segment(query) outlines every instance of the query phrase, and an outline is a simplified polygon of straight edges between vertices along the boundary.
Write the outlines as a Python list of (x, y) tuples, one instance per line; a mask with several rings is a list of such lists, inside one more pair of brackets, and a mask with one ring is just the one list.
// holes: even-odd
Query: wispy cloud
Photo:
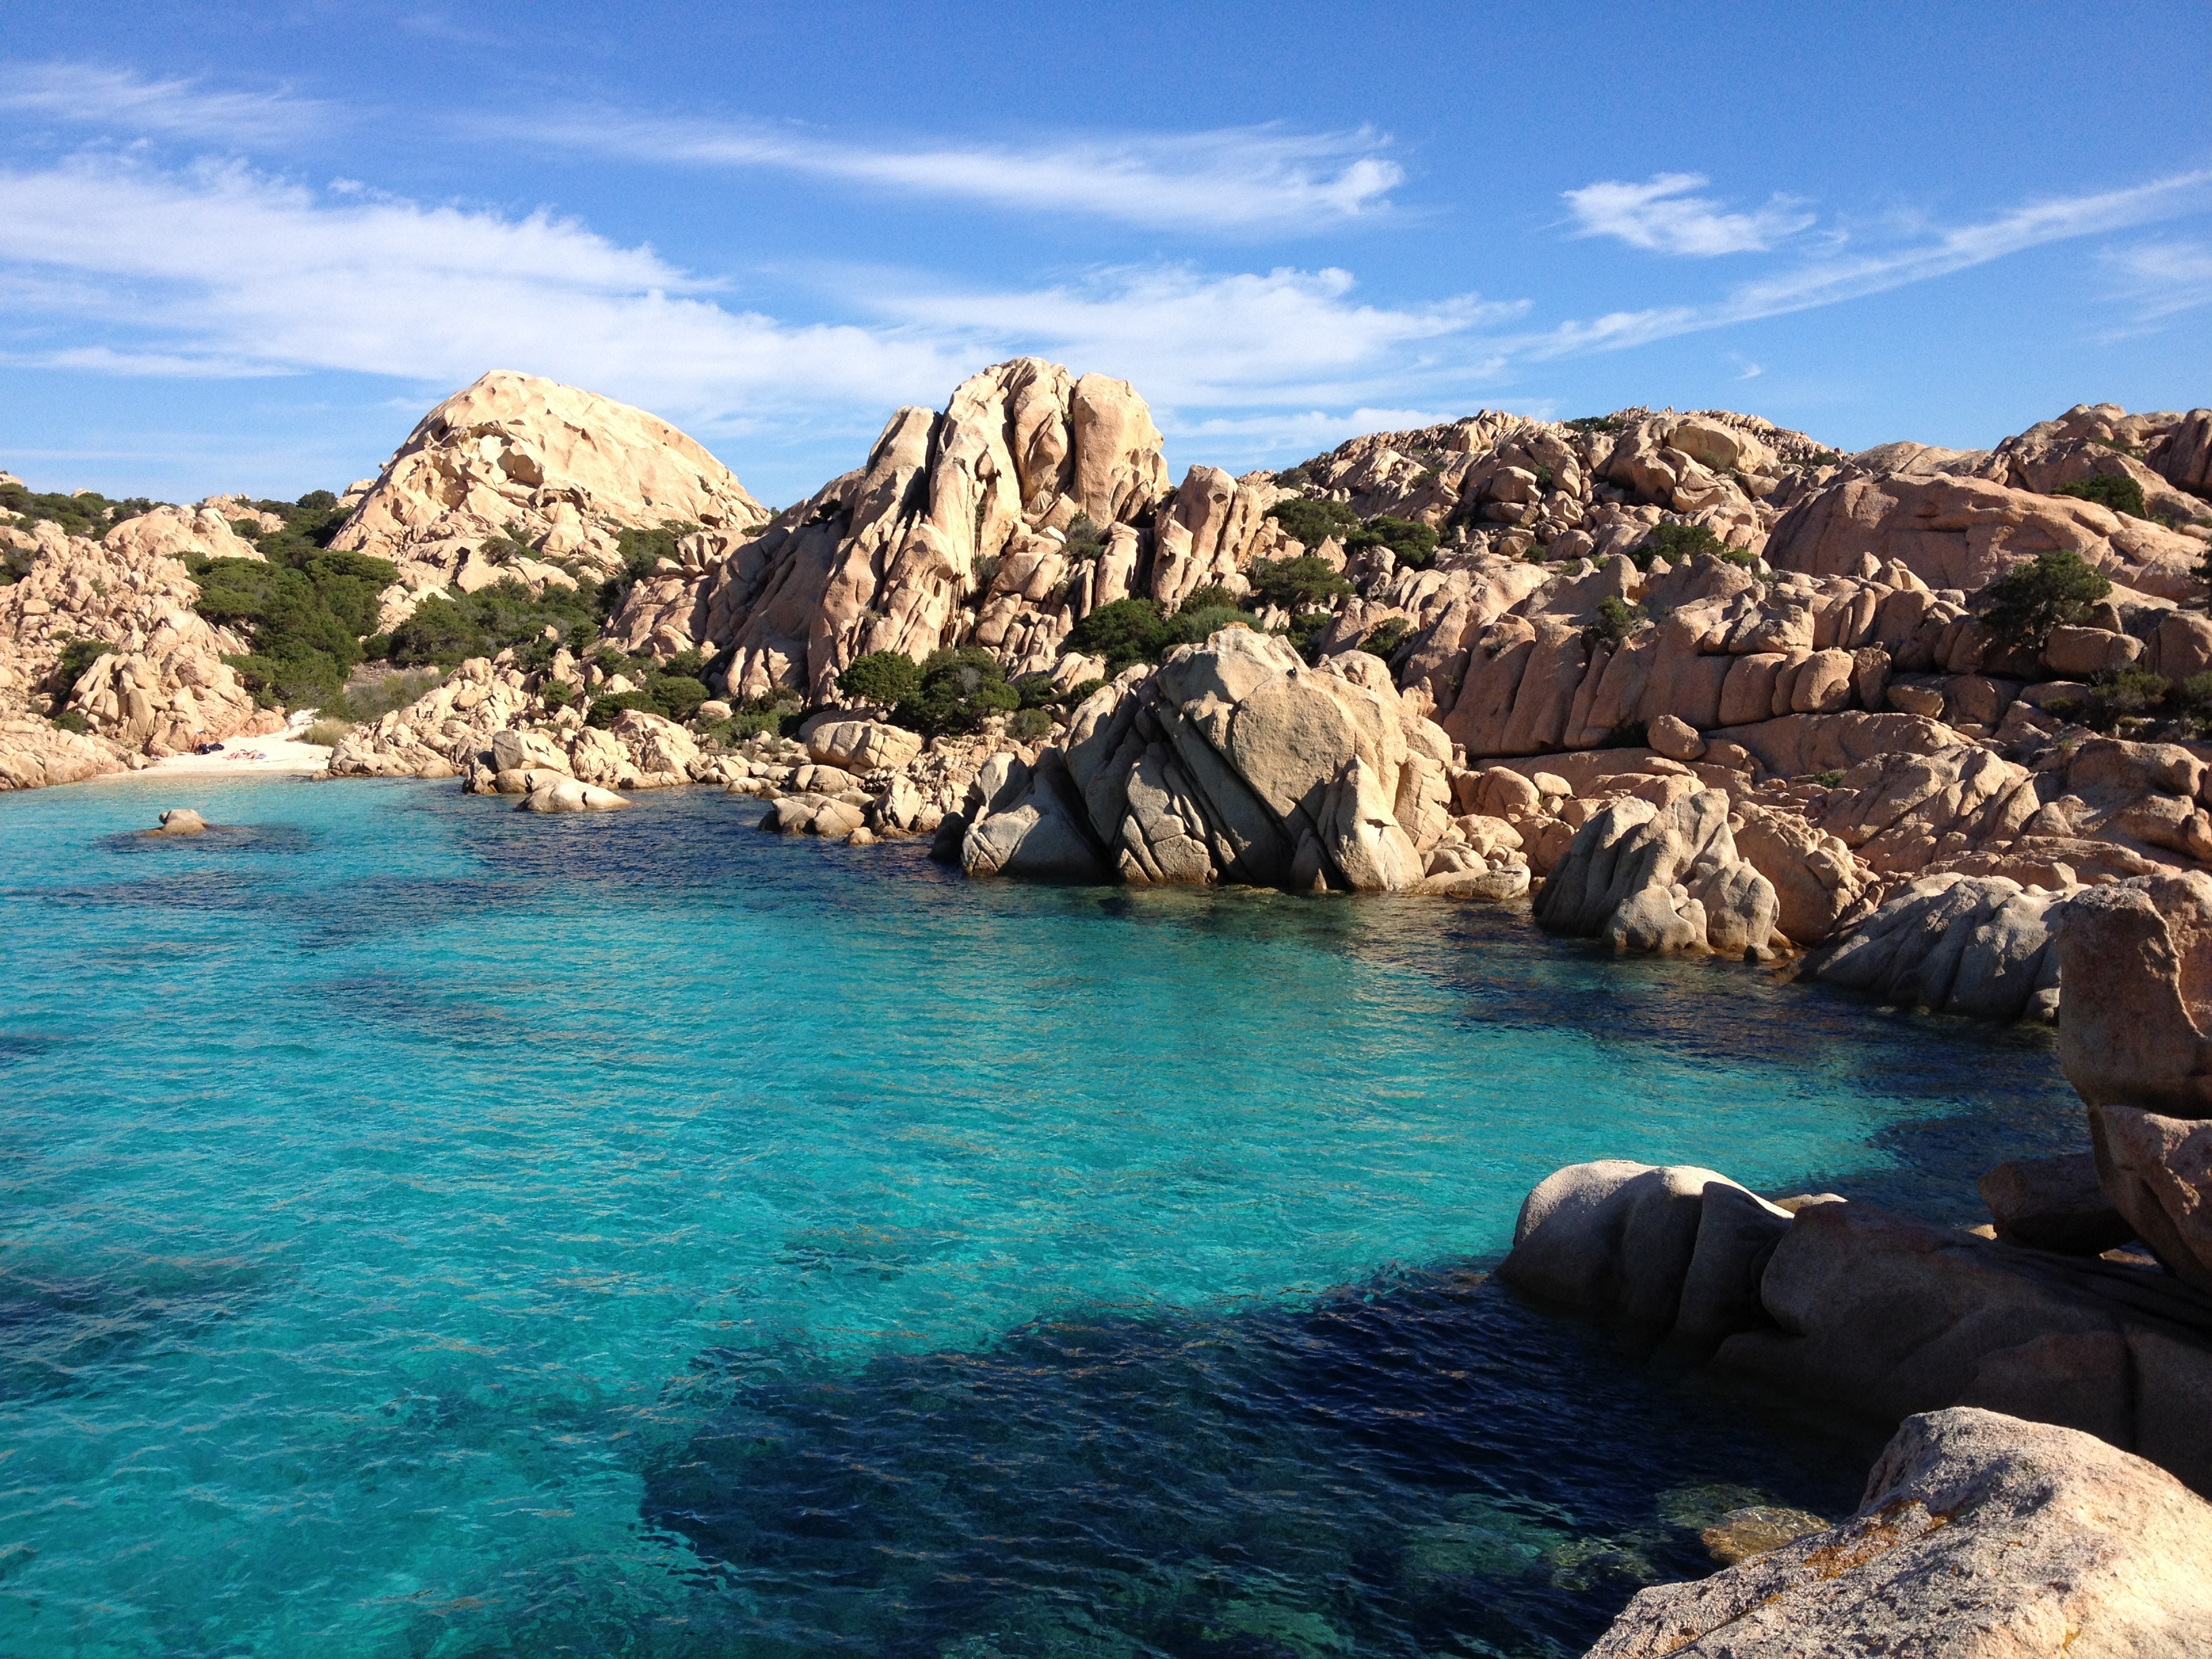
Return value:
[(309, 189), (228, 163), (166, 173), (110, 157), (82, 157), (49, 171), (0, 173), (0, 353), (9, 362), (131, 375), (228, 377), (337, 368), (447, 386), (499, 365), (545, 374), (726, 431), (786, 410), (872, 419), (900, 400), (935, 404), (965, 374), (996, 358), (1032, 351), (1133, 380), (1169, 419), (1176, 404), (1211, 411), (1376, 404), (1376, 392), (1466, 378), (1464, 339), (1514, 319), (1522, 308), (1465, 295), (1407, 307), (1366, 302), (1343, 270), (1211, 273), (1182, 264), (1111, 268), (1052, 286), (965, 290), (932, 286), (911, 271), (846, 273), (840, 308), (860, 322), (793, 324), (724, 303), (720, 283), (544, 212), (526, 217)]
[(1463, 378), (1467, 354), (1451, 343), (1523, 314), (1524, 303), (1490, 303), (1472, 294), (1403, 308), (1364, 303), (1354, 299), (1355, 278), (1340, 268), (1216, 275), (1186, 265), (1149, 265), (1103, 270), (1079, 282), (1042, 288), (888, 294), (876, 301), (886, 313), (906, 321), (1025, 345), (1132, 379), (1163, 402), (1214, 407), (1369, 398), (1379, 388), (1417, 386), (1425, 368), (1448, 364), (1455, 378)]
[[(454, 385), (501, 365), (544, 373), (667, 410), (719, 417), (754, 406), (935, 399), (969, 363), (957, 342), (842, 325), (788, 325), (755, 313), (724, 309), (709, 297), (714, 285), (670, 264), (647, 248), (622, 247), (570, 221), (540, 214), (524, 218), (395, 200), (331, 200), (232, 165), (166, 173), (86, 158), (45, 173), (0, 173), (0, 248), (13, 305), (0, 337), (12, 359), (130, 374), (228, 375), (335, 368)], [(70, 325), (67, 349), (46, 349), (44, 332), (57, 319)]]
[(1820, 259), (1740, 285), (1722, 300), (1705, 306), (1680, 306), (1608, 313), (1591, 320), (1565, 322), (1542, 336), (1525, 337), (1510, 343), (1514, 355), (1540, 358), (1597, 349), (1610, 349), (1851, 301), (1981, 265), (2037, 246), (2181, 216), (2212, 209), (2212, 169), (2179, 174), (2126, 189), (2036, 202), (1887, 251)]
[(1389, 212), (1389, 192), (1403, 181), (1403, 169), (1384, 154), (1389, 140), (1371, 129), (1304, 134), (1274, 125), (1191, 132), (1045, 138), (1029, 144), (864, 144), (796, 127), (637, 118), (603, 111), (550, 120), (487, 120), (478, 125), (507, 137), (647, 162), (696, 167), (780, 170), (929, 198), (957, 199), (1026, 211), (1097, 216), (1152, 228), (1241, 233), (1330, 228)]
[(2130, 247), (2105, 251), (2100, 258), (2123, 278), (2122, 295), (2134, 304), (2139, 320), (2154, 321), (2212, 302), (2212, 245), (2203, 241), (2180, 240), (2143, 243)]
[(1755, 212), (1729, 212), (1711, 198), (1689, 194), (1711, 182), (1705, 174), (1662, 173), (1642, 184), (1604, 180), (1563, 193), (1581, 236), (1611, 235), (1639, 248), (1669, 254), (1703, 257), (1765, 251), (1812, 226), (1815, 220), (1796, 199), (1778, 195)]
[(284, 93), (210, 90), (194, 80), (178, 78), (151, 80), (135, 71), (84, 64), (0, 64), (0, 108), (106, 130), (254, 143), (291, 138), (339, 118), (337, 106)]

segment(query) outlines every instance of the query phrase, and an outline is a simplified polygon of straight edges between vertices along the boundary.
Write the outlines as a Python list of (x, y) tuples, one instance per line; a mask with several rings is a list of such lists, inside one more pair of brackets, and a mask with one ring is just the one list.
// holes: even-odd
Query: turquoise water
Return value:
[[(1866, 1445), (1621, 1351), (1603, 1332), (1524, 1308), (1482, 1277), (1529, 1184), (1560, 1164), (1603, 1154), (1714, 1164), (1765, 1188), (1826, 1183), (1934, 1214), (1971, 1215), (1971, 1175), (1999, 1156), (2071, 1139), (2075, 1112), (2043, 1037), (1881, 1013), (1717, 963), (1615, 963), (1531, 933), (1521, 914), (1426, 902), (971, 884), (902, 846), (862, 851), (758, 834), (758, 803), (699, 790), (644, 798), (625, 814), (543, 819), (437, 784), (118, 783), (0, 797), (0, 918), (8, 947), (0, 1073), (0, 1655), (1538, 1653), (1577, 1652), (1641, 1582), (1701, 1571), (1693, 1524), (1718, 1491), (1848, 1507)], [(227, 827), (193, 841), (136, 834), (175, 804)]]

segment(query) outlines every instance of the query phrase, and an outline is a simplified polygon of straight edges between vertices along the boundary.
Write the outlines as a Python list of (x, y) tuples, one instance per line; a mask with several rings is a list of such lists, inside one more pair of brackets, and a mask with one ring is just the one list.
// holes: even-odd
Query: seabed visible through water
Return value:
[[(1830, 1188), (1946, 1221), (1978, 1218), (1972, 1178), (1997, 1159), (2073, 1144), (2076, 1114), (2045, 1035), (1890, 1013), (1732, 963), (1613, 961), (1534, 933), (1524, 911), (1422, 901), (971, 884), (905, 844), (860, 850), (757, 833), (760, 803), (699, 789), (641, 797), (629, 812), (545, 819), (437, 783), (114, 782), (0, 798), (0, 1656), (353, 1655), (1415, 1656), (1577, 1654), (1641, 1583), (1709, 1571), (1696, 1528), (1747, 1501), (1847, 1510), (1879, 1434), (1801, 1416), (1520, 1303), (1486, 1279), (1527, 1188), (1560, 1164), (1603, 1155), (1713, 1165), (1764, 1191)], [(226, 827), (202, 839), (139, 836), (171, 805)]]

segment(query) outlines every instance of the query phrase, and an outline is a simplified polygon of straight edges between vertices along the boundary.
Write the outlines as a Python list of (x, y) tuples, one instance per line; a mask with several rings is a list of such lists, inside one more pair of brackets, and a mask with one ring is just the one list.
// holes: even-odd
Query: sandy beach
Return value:
[(296, 722), (281, 734), (229, 739), (216, 752), (184, 754), (151, 761), (144, 768), (105, 775), (94, 781), (231, 775), (283, 774), (315, 775), (325, 770), (332, 750), (329, 746), (301, 742), (297, 734), (307, 729), (307, 722)]

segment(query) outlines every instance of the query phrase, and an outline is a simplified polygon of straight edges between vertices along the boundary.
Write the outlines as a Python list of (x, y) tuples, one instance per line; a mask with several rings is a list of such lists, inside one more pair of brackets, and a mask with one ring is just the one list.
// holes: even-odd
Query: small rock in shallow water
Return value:
[(1700, 1533), (1700, 1539), (1715, 1561), (1729, 1567), (1771, 1551), (1812, 1533), (1826, 1529), (1831, 1524), (1821, 1517), (1801, 1510), (1761, 1505), (1732, 1510)]
[(622, 795), (568, 779), (532, 790), (518, 805), (515, 811), (549, 813), (617, 810), (630, 805)]
[(191, 809), (171, 809), (160, 815), (160, 828), (155, 833), (172, 835), (190, 835), (204, 833), (209, 826), (200, 814)]

